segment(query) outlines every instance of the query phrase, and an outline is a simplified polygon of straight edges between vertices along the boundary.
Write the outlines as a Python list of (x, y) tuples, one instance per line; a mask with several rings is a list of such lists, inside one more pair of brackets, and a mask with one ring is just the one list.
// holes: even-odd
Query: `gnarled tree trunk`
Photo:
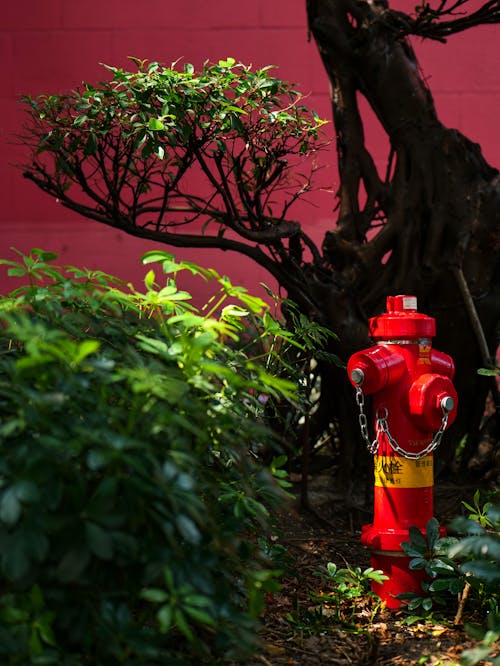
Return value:
[[(432, 97), (421, 73), (412, 47), (399, 28), (398, 14), (391, 13), (386, 3), (351, 0), (307, 0), (309, 24), (329, 78), (339, 160), (340, 179), (338, 228), (326, 236), (323, 246), (324, 255), (349, 299), (369, 316), (382, 312), (386, 294), (405, 293), (416, 294), (422, 311), (438, 318), (438, 336), (434, 345), (454, 357), (460, 402), (459, 415), (437, 457), (448, 463), (464, 432), (478, 433), (487, 393), (493, 388), (491, 379), (478, 376), (475, 370), (491, 363), (497, 345), (499, 300), (498, 270), (500, 181), (497, 170), (488, 165), (478, 147), (456, 130), (444, 127), (437, 116)], [(338, 294), (317, 288), (315, 296), (325, 304), (321, 308), (331, 327), (341, 335), (342, 356), (366, 343), (363, 333), (367, 326), (352, 307), (348, 317), (338, 306)], [(389, 138), (390, 148), (386, 175), (380, 176), (364, 143), (363, 123), (359, 109), (359, 95), (365, 96)], [(361, 201), (360, 188), (366, 191), (366, 199)], [(468, 443), (473, 449), (474, 434)], [(377, 232), (373, 223), (381, 225)]]

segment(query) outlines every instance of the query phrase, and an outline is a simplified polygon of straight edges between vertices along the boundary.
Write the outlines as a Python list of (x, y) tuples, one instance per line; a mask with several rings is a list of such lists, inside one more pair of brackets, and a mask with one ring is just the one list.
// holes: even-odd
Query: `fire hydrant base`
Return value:
[(410, 570), (409, 567), (410, 558), (403, 553), (399, 552), (379, 552), (375, 551), (371, 553), (371, 566), (375, 569), (381, 570), (389, 577), (382, 585), (373, 581), (372, 590), (386, 603), (386, 607), (390, 609), (397, 609), (404, 603), (395, 596), (405, 593), (424, 594), (421, 585), (422, 581), (426, 579), (424, 570)]

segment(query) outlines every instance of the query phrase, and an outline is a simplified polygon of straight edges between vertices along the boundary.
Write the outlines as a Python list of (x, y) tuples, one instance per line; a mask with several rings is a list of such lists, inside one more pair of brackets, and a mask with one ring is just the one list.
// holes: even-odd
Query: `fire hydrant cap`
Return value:
[(372, 338), (384, 340), (409, 339), (417, 341), (422, 338), (433, 338), (436, 333), (436, 323), (434, 318), (417, 311), (417, 300), (415, 296), (407, 295), (387, 296), (387, 312), (369, 320), (369, 334)]
[(450, 378), (437, 374), (427, 373), (418, 377), (412, 384), (409, 390), (409, 410), (418, 425), (425, 430), (437, 430), (440, 426), (443, 415), (443, 409), (449, 413), (449, 424), (453, 423), (457, 412), (458, 396)]

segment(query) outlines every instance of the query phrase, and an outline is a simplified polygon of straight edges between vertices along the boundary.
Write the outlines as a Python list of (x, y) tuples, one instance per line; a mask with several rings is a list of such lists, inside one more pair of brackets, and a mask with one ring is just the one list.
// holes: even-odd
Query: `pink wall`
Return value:
[[(94, 81), (106, 76), (100, 62), (126, 67), (128, 55), (169, 63), (181, 57), (199, 67), (205, 59), (216, 60), (230, 56), (256, 66), (275, 64), (280, 77), (294, 81), (302, 91), (310, 96), (310, 106), (329, 119), (328, 85), (314, 44), (307, 41), (304, 0), (254, 0), (245, 2), (193, 0), (186, 2), (167, 0), (161, 3), (132, 0), (24, 0), (4, 3), (0, 17), (1, 99), (0, 134), (1, 148), (0, 171), (0, 257), (7, 257), (11, 246), (27, 251), (36, 246), (60, 252), (62, 262), (99, 268), (139, 283), (144, 271), (137, 263), (141, 253), (153, 245), (75, 216), (23, 179), (21, 172), (10, 165), (21, 160), (21, 150), (10, 143), (23, 122), (22, 108), (18, 101), (20, 95), (62, 91), (75, 86), (83, 80)], [(453, 37), (449, 45), (416, 43), (417, 54), (434, 94), (442, 120), (481, 144), (486, 157), (494, 164), (500, 165), (500, 125), (496, 116), (500, 105), (500, 78), (496, 64), (500, 27), (490, 26)], [(262, 281), (275, 286), (271, 279), (247, 260), (229, 253), (176, 250), (177, 256), (211, 266), (258, 294), (257, 282)], [(300, 206), (295, 215), (319, 239), (330, 225), (333, 200), (329, 194), (317, 193), (316, 206)], [(377, 162), (383, 169), (387, 142), (374, 122), (368, 132), (368, 138), (377, 153)], [(323, 155), (327, 167), (322, 176), (335, 187), (336, 180), (334, 150)], [(399, 5), (413, 7), (414, 0), (400, 0)], [(0, 293), (6, 289), (5, 278), (0, 274)]]

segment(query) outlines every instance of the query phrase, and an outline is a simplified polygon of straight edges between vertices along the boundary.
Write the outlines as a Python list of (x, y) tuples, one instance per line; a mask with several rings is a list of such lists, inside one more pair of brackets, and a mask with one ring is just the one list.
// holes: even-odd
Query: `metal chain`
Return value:
[(417, 453), (405, 450), (400, 446), (390, 433), (387, 419), (388, 413), (386, 408), (385, 411), (385, 415), (381, 417), (377, 416), (377, 442), (379, 432), (383, 432), (387, 438), (393, 451), (408, 459), (414, 460), (418, 460), (433, 452), (440, 444), (443, 434), (447, 426), (449, 413), (443, 409), (443, 414), (440, 426), (430, 443), (421, 451)]
[(443, 414), (440, 426), (430, 443), (421, 451), (417, 453), (403, 449), (392, 436), (390, 432), (387, 419), (388, 415), (388, 410), (384, 407), (384, 415), (379, 415), (379, 409), (377, 412), (375, 426), (376, 433), (373, 441), (370, 440), (368, 432), (368, 423), (366, 415), (364, 412), (364, 395), (359, 385), (356, 389), (356, 399), (359, 409), (359, 422), (361, 434), (367, 445), (368, 451), (374, 455), (377, 453), (380, 443), (380, 434), (384, 433), (393, 451), (408, 459), (414, 460), (418, 460), (433, 452), (439, 445), (448, 423), (449, 412), (443, 408)]
[(360, 387), (356, 386), (356, 399), (359, 409), (359, 415), (358, 419), (362, 436), (366, 443), (369, 453), (375, 455), (379, 446), (378, 438), (379, 434), (377, 431), (375, 439), (371, 442), (369, 437), (368, 428), (368, 422), (366, 414), (364, 412), (364, 395)]

